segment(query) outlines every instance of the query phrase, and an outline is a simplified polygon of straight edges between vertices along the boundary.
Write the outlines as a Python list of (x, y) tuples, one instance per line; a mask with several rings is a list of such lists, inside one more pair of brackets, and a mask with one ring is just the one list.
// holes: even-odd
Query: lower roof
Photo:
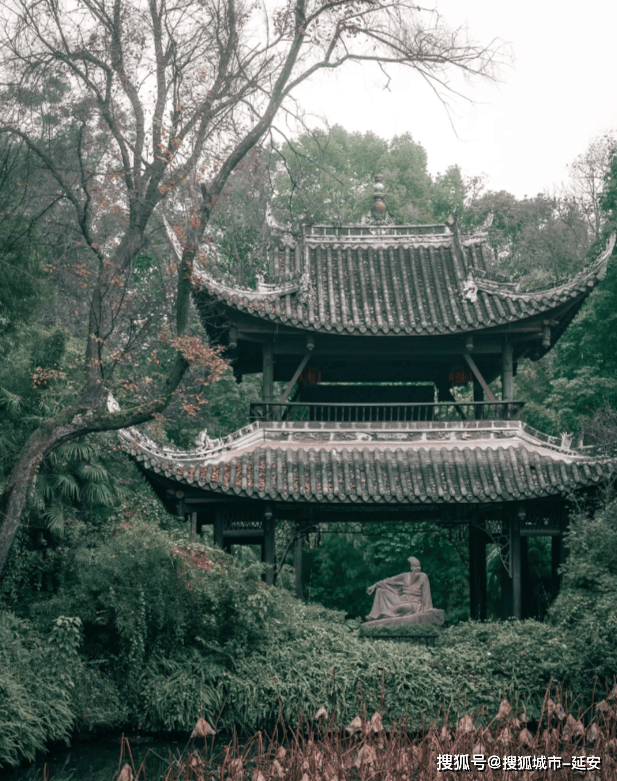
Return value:
[(590, 449), (572, 449), (518, 421), (324, 423), (320, 422), (268, 422), (258, 421), (223, 439), (209, 440), (204, 432), (196, 448), (188, 451), (159, 446), (135, 429), (120, 432), (122, 448), (139, 462), (146, 473), (162, 476), (176, 483), (203, 490), (209, 496), (233, 496), (251, 499), (306, 503), (430, 505), (459, 503), (476, 504), (559, 496), (603, 482), (613, 473), (614, 460)]

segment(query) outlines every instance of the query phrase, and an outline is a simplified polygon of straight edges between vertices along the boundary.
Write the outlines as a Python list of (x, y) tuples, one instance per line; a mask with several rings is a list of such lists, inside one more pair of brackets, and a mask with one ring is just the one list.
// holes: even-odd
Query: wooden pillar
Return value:
[[(474, 402), (484, 402), (484, 392), (482, 386), (474, 375), (473, 384), (473, 398)], [(481, 407), (475, 409), (475, 419), (483, 419), (483, 412)]]
[(470, 523), (469, 530), (470, 589), (470, 616), (472, 620), (483, 621), (487, 619), (487, 584), (486, 561), (486, 536), (484, 532)]
[(513, 356), (513, 344), (504, 340), (502, 351), (502, 400), (507, 401), (513, 400), (513, 379), (514, 375)]
[(470, 618), (473, 620), (478, 620), (478, 591), (477, 587), (478, 583), (477, 572), (478, 568), (477, 553), (477, 543), (476, 543), (478, 531), (474, 524), (470, 522), (469, 527), (469, 588), (470, 610)]
[(552, 599), (554, 600), (558, 594), (561, 578), (558, 572), (559, 568), (565, 560), (565, 548), (562, 534), (551, 537), (551, 585)]
[(533, 607), (531, 603), (531, 590), (528, 545), (528, 537), (524, 536), (520, 536), (521, 579), (521, 617), (526, 618), (533, 617)]
[(262, 550), (262, 559), (267, 566), (265, 574), (265, 581), (267, 585), (274, 585), (275, 579), (276, 552), (275, 541), (275, 522), (272, 510), (269, 507), (264, 514), (263, 526), (264, 532), (264, 538)]
[(294, 547), (294, 575), (295, 595), (297, 599), (301, 600), (303, 599), (302, 576), (302, 564), (303, 542), (303, 537), (298, 529)]
[(222, 510), (216, 510), (214, 520), (213, 536), (214, 546), (224, 550), (224, 520)]
[(479, 621), (487, 621), (488, 596), (487, 585), (487, 574), (486, 555), (487, 537), (485, 533), (480, 533), (478, 541), (478, 551), (477, 555), (478, 561), (478, 585), (477, 589), (479, 608)]
[(501, 588), (502, 602), (503, 618), (506, 619), (512, 617), (513, 613), (513, 602), (512, 579), (509, 573), (502, 564), (501, 569)]
[(512, 617), (519, 619), (522, 617), (522, 583), (521, 560), (521, 549), (520, 520), (515, 509), (512, 513), (510, 519), (510, 539), (511, 559), (512, 581)]
[[(263, 387), (262, 388), (264, 403), (269, 404), (273, 402), (274, 388), (273, 377), (274, 369), (273, 344), (265, 343), (262, 348)], [(267, 419), (271, 419), (271, 409), (266, 409)]]
[(198, 518), (197, 511), (192, 511), (191, 516), (191, 527), (190, 525), (191, 533), (191, 539), (196, 542), (197, 536), (197, 520)]

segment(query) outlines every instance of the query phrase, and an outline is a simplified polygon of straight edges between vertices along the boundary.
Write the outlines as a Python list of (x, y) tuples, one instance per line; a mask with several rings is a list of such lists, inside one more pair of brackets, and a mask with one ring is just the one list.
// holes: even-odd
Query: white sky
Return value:
[(586, 149), (592, 139), (603, 132), (617, 130), (617, 57), (616, 52), (617, 4), (612, 0), (588, 0), (583, 5), (554, 0), (436, 0), (437, 7), (451, 26), (467, 23), (474, 38), (484, 43), (496, 37), (510, 44), (514, 57), (512, 65), (503, 69), (501, 85), (465, 85), (465, 93), (477, 102), (472, 106), (458, 101), (453, 118), (454, 130), (443, 106), (419, 78), (399, 77), (390, 84), (390, 92), (383, 89), (385, 79), (378, 72), (354, 66), (348, 72), (324, 77), (296, 93), (302, 106), (309, 112), (326, 116), (330, 124), (339, 124), (351, 131), (370, 131), (387, 138), (407, 131), (426, 148), (430, 172), (434, 174), (457, 163), (466, 175), (487, 174), (489, 189), (508, 191), (519, 197), (553, 190), (568, 178), (567, 165)]

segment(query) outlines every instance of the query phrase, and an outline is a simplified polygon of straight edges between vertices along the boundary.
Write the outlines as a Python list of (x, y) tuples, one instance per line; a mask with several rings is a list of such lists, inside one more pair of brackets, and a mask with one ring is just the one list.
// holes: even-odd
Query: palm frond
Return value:
[(49, 529), (56, 537), (63, 537), (65, 530), (65, 514), (63, 505), (58, 502), (51, 505), (46, 509), (43, 515)]
[(0, 455), (4, 456), (14, 452), (16, 448), (15, 441), (9, 433), (0, 430)]
[(80, 498), (80, 487), (78, 481), (74, 475), (60, 472), (50, 476), (50, 482), (62, 498), (76, 500)]
[(112, 506), (118, 502), (113, 490), (108, 485), (99, 483), (89, 483), (82, 488), (82, 498), (94, 504), (105, 506)]
[(3, 387), (0, 387), (0, 408), (6, 409), (9, 413), (16, 414), (22, 409), (22, 401), (20, 397)]
[(102, 464), (98, 463), (84, 462), (86, 463), (80, 463), (75, 470), (75, 473), (83, 480), (90, 483), (100, 483), (109, 481), (110, 477), (108, 472)]
[(46, 474), (42, 473), (38, 473), (33, 482), (30, 492), (29, 498), (31, 506), (41, 510), (44, 507), (46, 500), (51, 500), (53, 496), (53, 487), (50, 483)]
[(65, 443), (59, 450), (65, 459), (73, 461), (88, 461), (92, 459), (94, 455), (94, 448), (86, 442), (78, 440)]

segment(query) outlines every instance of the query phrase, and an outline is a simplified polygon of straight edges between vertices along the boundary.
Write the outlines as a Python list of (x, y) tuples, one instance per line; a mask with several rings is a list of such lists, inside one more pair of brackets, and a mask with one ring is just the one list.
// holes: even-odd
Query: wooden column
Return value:
[(478, 605), (477, 572), (478, 567), (477, 554), (477, 546), (476, 542), (477, 536), (477, 529), (472, 522), (469, 525), (469, 571), (470, 569), (469, 579), (470, 618), (473, 620), (478, 620)]
[(527, 618), (532, 617), (533, 610), (531, 602), (531, 590), (528, 545), (528, 537), (524, 536), (520, 536), (521, 580), (521, 618)]
[(520, 520), (515, 509), (510, 516), (510, 535), (511, 557), (512, 581), (512, 617), (521, 619), (522, 615), (522, 583), (521, 560), (521, 549)]
[(502, 400), (507, 401), (513, 400), (513, 379), (514, 375), (513, 354), (513, 344), (504, 340), (502, 351)]
[(565, 548), (563, 540), (563, 535), (556, 535), (551, 538), (551, 585), (552, 599), (555, 599), (559, 591), (561, 577), (558, 573), (559, 568), (565, 560)]
[(503, 565), (501, 567), (501, 582), (502, 602), (503, 618), (506, 619), (512, 617), (513, 613), (513, 600), (512, 579), (510, 575)]
[(197, 536), (197, 522), (198, 518), (197, 511), (192, 511), (191, 516), (191, 523), (190, 527), (191, 539), (196, 542)]
[(265, 581), (267, 585), (274, 585), (275, 579), (276, 554), (275, 539), (275, 522), (272, 510), (269, 508), (265, 510), (263, 523), (264, 537), (262, 552), (262, 560), (267, 566), (265, 574)]
[(479, 609), (479, 621), (487, 621), (488, 594), (487, 589), (487, 575), (486, 556), (487, 536), (483, 533), (479, 536), (478, 545), (478, 588), (477, 586)]
[(487, 584), (486, 561), (486, 534), (471, 523), (469, 529), (470, 584), (470, 616), (472, 620), (484, 621), (487, 617)]
[(302, 600), (303, 598), (302, 575), (302, 564), (303, 542), (303, 536), (299, 532), (295, 542), (294, 549), (294, 575), (295, 595), (297, 599)]
[(216, 510), (215, 513), (213, 531), (213, 539), (215, 547), (222, 549), (224, 549), (224, 520), (222, 510)]
[[(473, 384), (473, 402), (484, 402), (484, 392), (482, 387), (474, 375)], [(475, 419), (482, 419), (483, 417), (482, 408), (477, 408), (475, 411)]]
[(263, 384), (263, 401), (270, 404), (273, 400), (274, 391), (273, 380), (274, 365), (273, 350), (273, 345), (268, 343), (263, 345), (262, 350)]

